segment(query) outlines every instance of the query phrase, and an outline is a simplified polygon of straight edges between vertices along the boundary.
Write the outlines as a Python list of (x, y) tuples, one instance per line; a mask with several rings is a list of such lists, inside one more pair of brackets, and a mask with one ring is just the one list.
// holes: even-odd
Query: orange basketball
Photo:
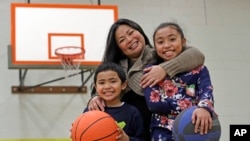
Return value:
[(90, 111), (86, 112), (77, 117), (77, 118), (74, 122), (71, 131), (71, 137), (73, 141), (92, 141), (96, 140), (101, 141), (115, 141), (117, 136), (118, 136), (118, 130), (117, 132), (118, 125), (117, 125), (115, 120), (108, 114), (104, 112), (100, 111)]

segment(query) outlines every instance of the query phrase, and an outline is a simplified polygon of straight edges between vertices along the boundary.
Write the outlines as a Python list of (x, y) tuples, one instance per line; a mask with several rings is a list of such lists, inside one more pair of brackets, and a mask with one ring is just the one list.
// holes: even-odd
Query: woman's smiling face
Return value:
[(116, 41), (119, 47), (124, 54), (130, 59), (136, 61), (139, 57), (145, 46), (145, 40), (142, 34), (138, 31), (134, 29), (127, 25), (120, 25), (117, 29), (115, 33), (115, 35)]

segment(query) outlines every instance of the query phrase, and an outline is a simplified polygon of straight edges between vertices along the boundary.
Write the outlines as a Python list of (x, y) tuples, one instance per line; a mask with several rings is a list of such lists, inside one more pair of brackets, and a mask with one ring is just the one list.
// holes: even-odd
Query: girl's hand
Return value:
[(194, 132), (196, 133), (200, 132), (201, 135), (209, 133), (208, 132), (208, 130), (212, 128), (212, 120), (211, 115), (206, 109), (202, 108), (196, 108), (193, 113), (192, 116), (192, 123), (196, 125), (195, 126)]
[(88, 109), (89, 111), (94, 110), (99, 110), (104, 111), (105, 103), (103, 99), (100, 98), (102, 97), (96, 96), (91, 99), (90, 100), (88, 104)]
[(143, 70), (145, 74), (143, 76), (141, 80), (140, 86), (141, 84), (142, 88), (144, 88), (148, 86), (152, 87), (162, 80), (166, 77), (166, 73), (164, 69), (160, 66), (159, 65), (155, 65), (155, 66), (148, 67)]

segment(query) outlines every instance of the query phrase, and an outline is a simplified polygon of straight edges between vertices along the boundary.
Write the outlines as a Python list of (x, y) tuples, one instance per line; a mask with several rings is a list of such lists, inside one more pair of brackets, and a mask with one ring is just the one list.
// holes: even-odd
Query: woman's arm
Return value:
[(200, 52), (197, 48), (191, 47), (185, 47), (185, 48), (182, 53), (175, 58), (166, 62), (161, 63), (161, 64), (146, 68), (145, 70), (144, 68), (144, 72), (148, 72), (147, 73), (143, 75), (140, 85), (144, 88), (148, 86), (152, 87), (152, 86), (156, 85), (156, 84), (167, 76), (168, 76), (171, 78), (177, 74), (180, 73), (184, 72), (189, 71), (203, 64), (204, 64), (205, 57), (202, 52)]

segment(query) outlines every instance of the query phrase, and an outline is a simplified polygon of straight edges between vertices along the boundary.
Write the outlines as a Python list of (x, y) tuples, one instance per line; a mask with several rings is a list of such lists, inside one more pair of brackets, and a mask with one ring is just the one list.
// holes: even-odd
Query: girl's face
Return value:
[(116, 41), (119, 47), (124, 54), (130, 59), (135, 61), (138, 59), (142, 52), (145, 46), (145, 40), (142, 34), (138, 31), (134, 29), (127, 25), (120, 25), (117, 29), (115, 33), (115, 35)]
[(168, 26), (163, 28), (162, 28), (157, 31), (154, 38), (154, 42), (157, 54), (161, 58), (165, 61), (166, 61), (170, 60), (174, 58), (180, 54), (183, 48), (186, 44), (186, 39), (181, 37), (180, 33), (175, 29), (175, 27)]
[(97, 92), (100, 97), (105, 100), (107, 106), (111, 107), (114, 106), (119, 106), (120, 102), (120, 99), (121, 91), (125, 89), (127, 84), (126, 83), (122, 83), (117, 73), (111, 70), (106, 70), (108, 71), (104, 71), (97, 74), (96, 80), (95, 87)]

